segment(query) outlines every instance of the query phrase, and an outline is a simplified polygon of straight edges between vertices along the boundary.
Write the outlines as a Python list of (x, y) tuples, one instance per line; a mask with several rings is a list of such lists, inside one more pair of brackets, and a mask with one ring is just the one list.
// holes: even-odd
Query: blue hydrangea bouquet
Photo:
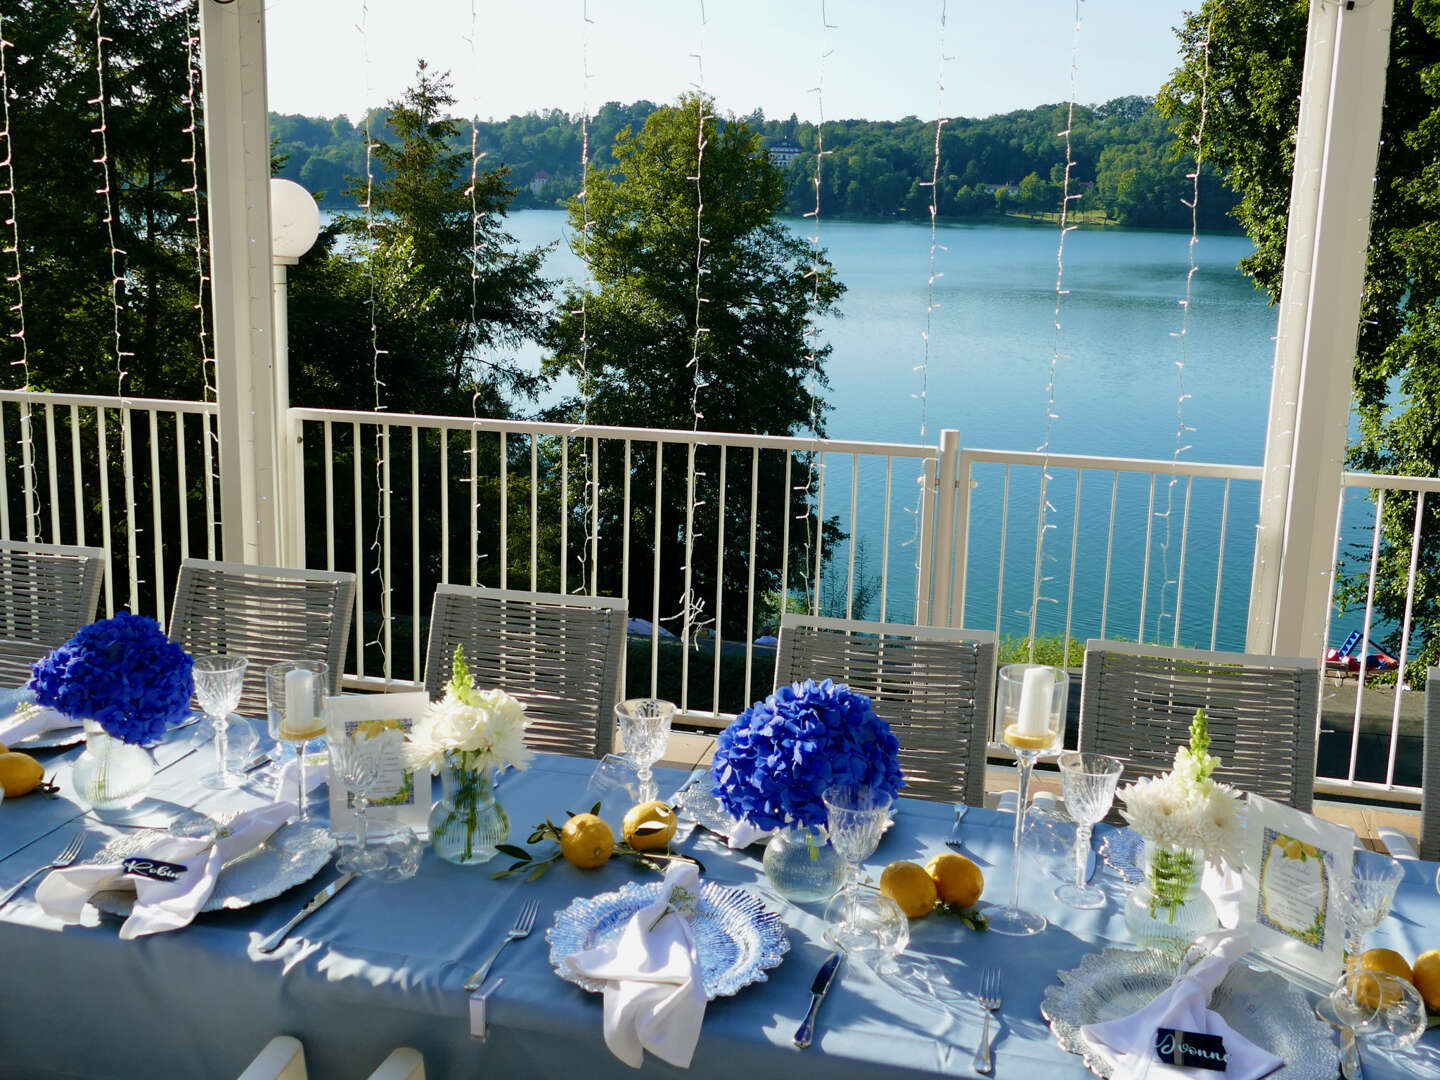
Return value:
[(69, 717), (94, 721), (109, 735), (130, 744), (147, 747), (159, 741), (168, 730), (188, 715), (193, 691), (193, 658), (168, 638), (154, 619), (125, 612), (85, 626), (66, 643), (35, 664), (28, 685), (39, 705), (51, 707)]
[(729, 814), (763, 830), (823, 826), (827, 818), (822, 796), (827, 789), (838, 784), (867, 785), (895, 795), (904, 782), (898, 763), (898, 740), (874, 710), (868, 697), (827, 679), (784, 686), (743, 712), (718, 736), (712, 767), (713, 792)]

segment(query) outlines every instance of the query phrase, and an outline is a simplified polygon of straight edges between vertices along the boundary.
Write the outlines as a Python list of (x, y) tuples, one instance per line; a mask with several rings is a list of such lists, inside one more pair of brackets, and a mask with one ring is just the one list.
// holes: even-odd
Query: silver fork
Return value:
[(33, 878), (50, 870), (67, 867), (74, 862), (83, 845), (84, 835), (83, 830), (76, 832), (68, 843), (52, 861), (27, 875), (0, 895), (0, 908), (6, 904)]
[(523, 906), (511, 928), (492, 953), (464, 984), (464, 990), (472, 992), (479, 989), (495, 959), (510, 941), (523, 939), (531, 933), (538, 911), (538, 901), (530, 900)]
[(989, 968), (983, 973), (979, 990), (976, 996), (977, 1002), (985, 1011), (985, 1021), (981, 1039), (973, 1061), (973, 1068), (978, 1072), (989, 1074), (994, 1071), (990, 1045), (990, 1023), (992, 1014), (1002, 1006), (1001, 973), (1000, 968)]
[(954, 819), (950, 833), (945, 840), (945, 844), (955, 850), (961, 850), (963, 846), (960, 830), (960, 825), (969, 808), (968, 804), (959, 803), (954, 806)]

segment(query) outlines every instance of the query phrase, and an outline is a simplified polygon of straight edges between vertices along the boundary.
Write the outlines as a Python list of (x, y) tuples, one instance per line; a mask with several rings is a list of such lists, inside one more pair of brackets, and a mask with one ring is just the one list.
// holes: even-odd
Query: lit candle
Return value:
[(1025, 670), (1022, 686), (1016, 727), (1020, 734), (1026, 736), (1043, 736), (1050, 732), (1050, 706), (1054, 677), (1047, 667), (1032, 667)]
[(297, 733), (308, 732), (316, 726), (316, 715), (314, 701), (314, 672), (304, 669), (295, 669), (287, 672), (285, 679), (285, 718), (283, 727), (289, 731)]

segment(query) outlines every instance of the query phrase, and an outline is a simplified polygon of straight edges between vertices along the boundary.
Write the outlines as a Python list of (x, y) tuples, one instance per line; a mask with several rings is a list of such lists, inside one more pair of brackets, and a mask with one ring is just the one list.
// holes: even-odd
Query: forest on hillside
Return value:
[[(1087, 219), (1137, 227), (1189, 228), (1192, 159), (1177, 157), (1173, 126), (1147, 97), (1133, 96), (1076, 108), (1071, 128), (1073, 205)], [(1058, 211), (1064, 177), (1066, 105), (1049, 105), (978, 119), (949, 119), (940, 134), (937, 214), (946, 219), (982, 217), (999, 213), (1040, 214)], [(910, 117), (897, 121), (841, 120), (825, 122), (819, 208), (826, 216), (928, 218), (935, 153), (935, 124)], [(558, 109), (477, 122), (472, 135), (482, 170), (503, 166), (517, 191), (514, 208), (561, 208), (580, 189), (581, 120)], [(355, 180), (365, 176), (365, 121), (272, 114), (271, 127), (279, 174), (300, 182), (332, 210), (356, 206)], [(793, 143), (801, 149), (785, 169), (785, 213), (797, 215), (815, 210), (816, 126), (798, 119), (770, 120), (759, 111), (741, 118), (771, 146)], [(643, 100), (631, 104), (607, 103), (587, 122), (592, 166), (609, 167), (615, 136), (627, 127), (637, 131), (658, 106)], [(1215, 170), (1201, 171), (1200, 229), (1236, 229), (1230, 213), (1238, 200)], [(452, 148), (469, 154), (472, 138), (470, 120), (458, 120)], [(371, 112), (368, 126), (375, 137), (384, 138), (387, 114), (384, 109)]]

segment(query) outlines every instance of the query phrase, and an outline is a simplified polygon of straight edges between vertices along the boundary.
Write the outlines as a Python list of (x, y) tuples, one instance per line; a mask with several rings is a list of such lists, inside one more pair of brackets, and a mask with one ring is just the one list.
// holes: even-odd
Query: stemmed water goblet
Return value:
[(827, 817), (827, 827), (830, 843), (848, 864), (847, 882), (827, 912), (826, 940), (835, 947), (851, 952), (885, 951), (892, 947), (897, 923), (903, 926), (907, 922), (895, 902), (878, 893), (861, 895), (860, 866), (875, 850), (888, 819), (892, 798), (888, 791), (858, 784), (840, 784), (827, 789), (822, 795)]
[(989, 929), (1004, 935), (1021, 936), (1041, 932), (1048, 924), (1044, 917), (1021, 909), (1019, 905), (1022, 845), (1032, 769), (1039, 757), (1058, 749), (1063, 738), (1065, 709), (1068, 699), (1068, 674), (1064, 669), (1042, 665), (1014, 664), (1001, 667), (997, 684), (997, 722), (1003, 741), (1013, 749), (1017, 757), (1018, 777), (1011, 898), (1009, 905), (989, 912)]
[(1367, 1008), (1365, 998), (1378, 990), (1369, 973), (1358, 966), (1366, 947), (1366, 937), (1380, 926), (1388, 914), (1397, 888), (1404, 875), (1403, 866), (1386, 855), (1355, 849), (1350, 875), (1343, 880), (1340, 874), (1329, 875), (1330, 902), (1338, 908), (1346, 929), (1345, 960), (1346, 971), (1328, 998), (1322, 999), (1316, 1008), (1317, 1013), (1330, 1022), (1362, 1031), (1375, 1020), (1376, 1006), (1372, 1001)]
[(637, 698), (624, 700), (614, 708), (625, 755), (636, 765), (638, 785), (637, 801), (644, 802), (655, 798), (657, 789), (653, 776), (652, 766), (663, 757), (676, 707), (673, 703), (656, 698)]
[[(325, 734), (324, 703), (328, 681), (328, 665), (323, 661), (288, 661), (268, 667), (266, 675), (268, 719), (270, 735), (280, 743), (293, 743), (297, 750), (298, 770), (297, 821), (304, 821), (308, 819), (306, 761), (310, 741)], [(284, 775), (282, 771), (279, 782), (282, 787)]]
[(392, 748), (398, 756), (400, 732), (377, 721), (346, 720), (343, 711), (332, 709), (326, 715), (326, 736), (329, 749), (332, 777), (339, 780), (353, 800), (355, 823), (355, 838), (353, 844), (343, 844), (335, 866), (343, 872), (363, 874), (385, 867), (388, 859), (383, 851), (368, 846), (367, 812), (370, 795), (379, 781)]
[(243, 773), (230, 767), (232, 761), (242, 762), (259, 740), (252, 728), (242, 719), (231, 719), (231, 715), (238, 706), (242, 694), (244, 677), (248, 664), (247, 658), (222, 655), (201, 655), (194, 658), (193, 679), (197, 704), (211, 723), (216, 757), (216, 769), (202, 777), (201, 782), (205, 787), (221, 789), (239, 786), (244, 780)]
[(1101, 908), (1106, 902), (1106, 892), (1098, 886), (1087, 884), (1085, 876), (1093, 827), (1109, 812), (1123, 765), (1119, 759), (1109, 755), (1071, 751), (1062, 753), (1058, 759), (1066, 809), (1075, 824), (1075, 877), (1073, 882), (1061, 886), (1054, 891), (1054, 897), (1069, 906), (1080, 909)]

